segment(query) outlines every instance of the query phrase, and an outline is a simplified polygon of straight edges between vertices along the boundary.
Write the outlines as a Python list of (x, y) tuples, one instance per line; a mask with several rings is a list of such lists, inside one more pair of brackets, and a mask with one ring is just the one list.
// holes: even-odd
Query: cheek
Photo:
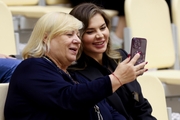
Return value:
[(54, 48), (58, 48), (56, 47), (60, 44), (55, 40), (54, 39), (51, 43), (51, 48), (53, 46)]
[(51, 43), (51, 50), (53, 50), (53, 52), (56, 52), (64, 50), (63, 46), (64, 48), (65, 46), (65, 44), (60, 41), (56, 39), (54, 40), (52, 40)]
[(92, 43), (93, 43), (94, 37), (93, 35), (84, 35), (82, 39), (82, 41), (83, 45), (87, 46), (88, 45)]
[(108, 38), (109, 38), (109, 36), (110, 34), (108, 29), (107, 28), (104, 32), (105, 37)]

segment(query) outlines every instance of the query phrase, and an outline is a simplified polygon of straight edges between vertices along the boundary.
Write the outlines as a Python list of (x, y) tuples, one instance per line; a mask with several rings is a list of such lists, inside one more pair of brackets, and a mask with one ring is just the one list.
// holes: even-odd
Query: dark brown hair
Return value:
[[(83, 22), (84, 26), (83, 27), (80, 31), (80, 36), (82, 37), (80, 37), (81, 39), (85, 32), (88, 27), (89, 23), (89, 21), (94, 15), (99, 14), (103, 17), (107, 27), (108, 27), (109, 31), (110, 29), (110, 20), (108, 16), (106, 14), (101, 7), (98, 6), (93, 3), (83, 3), (81, 4), (80, 4), (74, 7), (70, 13), (72, 15), (78, 19)], [(119, 61), (121, 58), (120, 54), (118, 54), (120, 53), (114, 50), (112, 50), (111, 46), (111, 42), (108, 42), (107, 48), (105, 52), (110, 58), (117, 59)], [(83, 42), (79, 51), (79, 54), (77, 55), (77, 59), (79, 58), (81, 53), (82, 53), (83, 49)], [(110, 41), (110, 38), (109, 39)]]

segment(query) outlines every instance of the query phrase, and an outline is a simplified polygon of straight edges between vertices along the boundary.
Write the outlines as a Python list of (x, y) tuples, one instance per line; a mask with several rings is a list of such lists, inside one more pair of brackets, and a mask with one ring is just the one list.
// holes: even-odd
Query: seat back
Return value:
[(7, 54), (7, 55), (12, 54), (17, 54), (16, 47), (16, 45), (14, 33), (13, 20), (12, 15), (6, 4), (2, 1), (0, 0), (0, 16), (1, 14), (0, 23), (0, 29), (1, 27), (0, 32), (0, 53)]
[(168, 120), (168, 115), (166, 102), (164, 89), (162, 84), (160, 80), (157, 77), (149, 75), (141, 75), (143, 76), (139, 76), (137, 79), (141, 86), (142, 90), (142, 92), (145, 98), (147, 98), (147, 99), (151, 105), (153, 110), (151, 114), (157, 118), (157, 120)]
[(39, 0), (1, 0), (8, 6), (21, 6), (34, 5), (38, 5)]
[[(150, 69), (151, 68), (169, 68), (173, 66), (175, 61), (175, 55), (171, 25), (170, 19), (169, 10), (167, 3), (163, 0), (126, 0), (125, 3), (125, 14), (127, 26), (130, 30), (131, 31), (131, 35), (130, 39), (124, 41), (126, 45), (126, 41), (129, 47), (130, 46), (130, 42), (132, 37), (142, 37), (147, 39), (147, 43), (146, 60), (148, 63), (146, 67)], [(128, 47), (127, 51), (130, 51)]]
[(4, 106), (7, 94), (9, 83), (0, 83), (0, 120), (4, 120)]
[[(171, 0), (171, 5), (172, 19), (172, 23), (175, 24), (175, 25), (177, 29), (177, 36), (178, 48), (178, 52), (179, 54), (178, 55), (180, 59), (180, 0)], [(180, 64), (180, 60), (179, 58), (179, 62)]]
[(46, 5), (51, 5), (62, 4), (66, 4), (71, 2), (68, 0), (44, 0), (46, 1)]

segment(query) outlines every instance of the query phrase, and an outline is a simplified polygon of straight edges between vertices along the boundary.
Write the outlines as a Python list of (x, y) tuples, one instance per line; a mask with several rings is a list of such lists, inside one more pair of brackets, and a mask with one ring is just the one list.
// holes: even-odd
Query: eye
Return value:
[(99, 29), (104, 30), (106, 29), (106, 26), (103, 26)]
[(92, 34), (94, 32), (92, 31), (86, 31), (87, 34)]
[(69, 36), (73, 36), (73, 34), (72, 33), (68, 33), (65, 35)]
[(67, 32), (64, 34), (70, 37), (73, 36), (74, 32), (72, 31), (68, 31), (70, 32)]

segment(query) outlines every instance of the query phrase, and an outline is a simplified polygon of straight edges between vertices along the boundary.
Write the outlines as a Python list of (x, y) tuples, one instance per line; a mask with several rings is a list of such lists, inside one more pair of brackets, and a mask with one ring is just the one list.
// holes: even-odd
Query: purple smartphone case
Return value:
[(140, 57), (135, 64), (136, 65), (145, 61), (146, 49), (147, 40), (145, 38), (141, 38), (136, 37), (132, 38), (131, 47), (131, 58), (133, 58), (135, 54), (139, 52), (141, 56)]

